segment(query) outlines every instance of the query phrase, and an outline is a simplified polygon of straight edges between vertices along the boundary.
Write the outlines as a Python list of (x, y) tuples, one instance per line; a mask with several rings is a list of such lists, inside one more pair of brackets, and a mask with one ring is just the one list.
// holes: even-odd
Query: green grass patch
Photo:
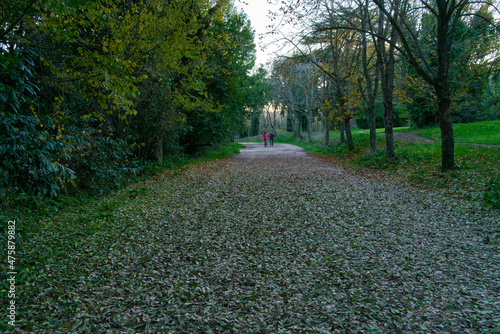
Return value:
[[(492, 145), (500, 145), (500, 121), (486, 121), (484, 122), (462, 124), (454, 124), (453, 128), (455, 140), (456, 143), (472, 143)], [(437, 126), (432, 127), (428, 127), (420, 129), (415, 129), (414, 132), (426, 138), (437, 141), (441, 140), (440, 128)]]
[(223, 158), (229, 157), (239, 153), (240, 149), (245, 147), (245, 146), (241, 144), (236, 142), (233, 142), (228, 145), (224, 145), (220, 146), (210, 149), (203, 153), (203, 157), (200, 159), (203, 161), (210, 161), (218, 159)]

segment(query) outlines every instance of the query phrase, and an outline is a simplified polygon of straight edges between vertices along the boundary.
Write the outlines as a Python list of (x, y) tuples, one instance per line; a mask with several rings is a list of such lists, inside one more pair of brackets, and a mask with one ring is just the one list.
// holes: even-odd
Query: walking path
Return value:
[[(317, 158), (292, 145), (280, 144), (265, 148), (261, 144), (249, 143), (236, 157), (192, 166), (178, 176), (163, 176), (140, 185), (148, 192), (116, 210), (114, 225), (102, 228), (76, 247), (62, 262), (75, 267), (75, 277), (60, 277), (55, 267), (43, 267), (39, 276), (54, 275), (65, 287), (34, 285), (27, 294), (34, 296), (31, 318), (38, 323), (47, 307), (49, 312), (78, 298), (74, 313), (53, 313), (74, 330), (91, 325), (102, 333), (132, 332), (137, 333), (345, 333), (366, 332), (437, 333), (450, 332), (475, 333), (499, 328), (500, 282), (500, 255), (492, 224), (499, 221), (500, 214), (478, 208), (468, 203), (441, 197), (438, 193), (420, 191), (385, 179), (365, 178), (339, 166)], [(58, 290), (50, 305), (36, 295), (49, 289)]]

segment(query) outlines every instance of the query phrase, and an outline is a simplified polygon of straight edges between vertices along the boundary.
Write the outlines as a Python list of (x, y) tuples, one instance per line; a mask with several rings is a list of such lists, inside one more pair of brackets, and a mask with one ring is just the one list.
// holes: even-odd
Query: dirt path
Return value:
[[(87, 236), (73, 248), (68, 248), (68, 257), (56, 265), (41, 265), (36, 283), (22, 291), (33, 303), (26, 312), (38, 330), (48, 325), (40, 320), (50, 316), (56, 322), (68, 324), (58, 332), (79, 331), (85, 326), (98, 329), (102, 333), (132, 332), (137, 333), (345, 333), (366, 332), (437, 333), (450, 332), (473, 333), (499, 328), (498, 307), (500, 300), (500, 257), (490, 224), (500, 218), (500, 214), (480, 209), (468, 203), (442, 198), (438, 194), (418, 191), (386, 180), (368, 179), (306, 153), (296, 146), (281, 144), (266, 148), (261, 144), (246, 144), (247, 148), (235, 157), (192, 166), (177, 176), (169, 174), (135, 186), (145, 193), (116, 209), (114, 224), (101, 226), (96, 234)], [(63, 276), (59, 268), (70, 265), (75, 276)], [(58, 284), (43, 283), (51, 277), (57, 277)], [(75, 309), (67, 308), (77, 298)]]

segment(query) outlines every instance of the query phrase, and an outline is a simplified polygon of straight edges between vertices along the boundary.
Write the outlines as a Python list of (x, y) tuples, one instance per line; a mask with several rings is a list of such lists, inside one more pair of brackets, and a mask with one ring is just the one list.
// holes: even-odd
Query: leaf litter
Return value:
[[(24, 251), (24, 284), (18, 287), (25, 303), (20, 308), (18, 328), (34, 331), (108, 333), (318, 333), (373, 332), (428, 333), (459, 332), (464, 333), (497, 332), (500, 327), (500, 253), (498, 249), (498, 211), (491, 211), (472, 203), (443, 196), (439, 193), (415, 188), (372, 175), (367, 176), (305, 153), (293, 145), (279, 144), (267, 149), (258, 144), (246, 144), (247, 148), (235, 157), (192, 165), (180, 173), (170, 173), (129, 187), (111, 199), (112, 218), (97, 218), (80, 226), (76, 224), (78, 212), (67, 212), (47, 223)], [(126, 196), (135, 189), (136, 197)], [(122, 195), (120, 206), (114, 201)]]

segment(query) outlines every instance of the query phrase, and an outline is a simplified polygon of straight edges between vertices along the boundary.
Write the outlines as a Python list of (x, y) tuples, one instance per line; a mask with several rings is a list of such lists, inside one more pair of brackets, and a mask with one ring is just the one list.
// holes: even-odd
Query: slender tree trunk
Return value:
[(274, 134), (276, 135), (276, 139), (277, 137), (277, 130), (276, 126), (277, 122), (277, 114), (276, 116), (277, 112), (275, 107), (273, 113), (273, 126), (272, 126)]
[(165, 127), (163, 125), (165, 122), (165, 117), (166, 117), (164, 113), (159, 113), (155, 118), (155, 123), (160, 126), (156, 131), (156, 136), (152, 140), (149, 146), (147, 155), (150, 160), (161, 162), (163, 159), (164, 154), (163, 150), (164, 144), (164, 138), (166, 131)]
[(295, 124), (295, 120), (294, 118), (296, 117), (291, 117), (290, 125), (291, 125), (294, 135), (295, 139), (296, 138), (304, 139), (303, 138), (301, 134), (297, 129)]
[[(366, 37), (366, 33), (362, 33), (362, 48), (361, 61), (363, 70), (362, 71), (365, 80), (366, 94), (362, 84), (361, 77), (358, 81), (363, 99), (367, 105), (367, 109), (369, 118), (369, 129), (370, 131), (369, 136), (370, 150), (373, 154), (377, 152), (376, 135), (376, 114), (375, 101), (377, 96), (381, 70), (379, 61), (376, 62), (376, 68), (373, 76), (369, 68), (367, 53), (368, 53), (368, 46)], [(369, 0), (365, 0), (363, 8), (362, 28), (364, 31), (369, 23)]]
[(383, 76), (383, 89), (384, 121), (386, 140), (386, 158), (388, 161), (391, 160), (395, 157), (394, 145), (393, 126), (393, 105), (394, 83), (394, 57), (392, 51), (389, 56), (389, 60), (386, 64), (385, 72)]
[(293, 123), (294, 122), (293, 117), (291, 114), (291, 112), (287, 112), (286, 119), (286, 131), (289, 132), (294, 132)]
[(442, 170), (444, 171), (455, 168), (454, 159), (454, 141), (453, 126), (451, 114), (451, 103), (449, 81), (450, 53), (452, 40), (448, 39), (449, 27), (449, 17), (444, 9), (440, 16), (441, 21), (437, 29), (437, 37), (438, 69), (434, 87), (435, 87), (438, 105), (438, 116), (442, 139)]
[[(384, 122), (386, 142), (386, 160), (389, 161), (395, 157), (394, 147), (393, 124), (393, 105), (394, 83), (394, 62), (395, 64), (394, 55), (395, 47), (394, 47), (397, 37), (396, 29), (391, 28), (390, 43), (388, 50), (385, 46), (385, 41), (381, 38), (378, 39), (377, 52), (380, 69), (382, 70), (381, 75), (381, 80), (384, 110)], [(384, 23), (383, 14), (384, 13), (380, 12), (379, 27), (379, 33), (382, 37)]]
[(326, 108), (324, 112), (325, 122), (325, 146), (327, 146), (327, 148), (330, 144), (329, 132), (330, 130), (329, 123), (329, 113), (327, 109)]
[(443, 171), (455, 168), (454, 159), (454, 143), (453, 124), (451, 114), (451, 101), (448, 87), (443, 87), (440, 89), (436, 90), (437, 95), (438, 99), (438, 116), (442, 140), (441, 149), (442, 147), (442, 169)]
[(388, 101), (384, 101), (384, 125), (385, 129), (386, 149), (386, 160), (390, 161), (394, 158), (395, 154), (394, 148), (394, 144), (393, 121), (393, 107), (392, 100)]
[(370, 101), (369, 106), (368, 104), (369, 125), (369, 129), (370, 133), (369, 135), (370, 149), (372, 153), (376, 153), (377, 151), (376, 134), (376, 114), (375, 101)]
[(311, 142), (312, 142), (312, 116), (310, 111), (306, 111), (307, 126), (308, 136), (308, 141)]
[[(390, 46), (384, 62), (384, 72), (382, 76), (383, 84), (382, 84), (384, 112), (384, 121), (386, 144), (386, 160), (391, 161), (395, 156), (394, 144), (393, 123), (394, 117), (393, 106), (394, 84), (394, 48), (392, 44)], [(395, 37), (395, 33), (393, 33), (394, 39)]]
[(340, 137), (339, 139), (341, 144), (343, 144), (345, 141), (345, 129), (344, 122), (340, 121), (339, 127), (340, 133)]
[(164, 131), (160, 131), (158, 135), (154, 140), (152, 144), (152, 150), (150, 153), (150, 159), (160, 162), (163, 161)]
[(351, 129), (350, 124), (350, 120), (346, 118), (344, 122), (345, 126), (347, 140), (348, 146), (349, 151), (354, 151), (354, 146)]

